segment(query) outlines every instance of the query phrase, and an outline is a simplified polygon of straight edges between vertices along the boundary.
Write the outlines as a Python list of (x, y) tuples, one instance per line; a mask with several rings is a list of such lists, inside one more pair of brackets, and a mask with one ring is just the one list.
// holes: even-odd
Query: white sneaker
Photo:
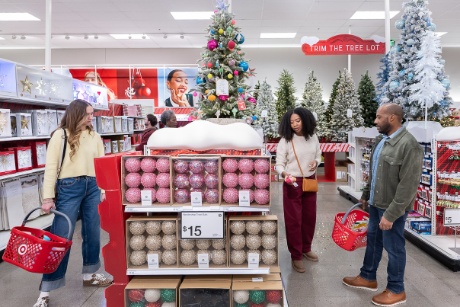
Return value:
[(49, 297), (47, 296), (45, 297), (40, 297), (38, 298), (36, 303), (32, 306), (35, 307), (48, 307), (49, 305)]

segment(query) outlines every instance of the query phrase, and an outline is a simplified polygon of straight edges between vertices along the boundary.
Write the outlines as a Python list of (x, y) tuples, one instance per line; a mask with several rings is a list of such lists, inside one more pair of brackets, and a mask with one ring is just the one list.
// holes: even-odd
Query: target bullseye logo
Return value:
[(18, 250), (19, 255), (24, 255), (27, 251), (28, 249), (27, 244), (22, 244), (18, 247), (17, 251)]

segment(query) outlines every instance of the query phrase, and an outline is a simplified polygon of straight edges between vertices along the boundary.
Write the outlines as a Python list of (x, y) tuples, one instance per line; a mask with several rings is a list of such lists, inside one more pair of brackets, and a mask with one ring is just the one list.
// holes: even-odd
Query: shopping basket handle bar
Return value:
[[(71, 237), (73, 230), (72, 224), (69, 218), (66, 214), (60, 212), (54, 209), (50, 209), (50, 212), (59, 215), (63, 217), (67, 220), (69, 227), (67, 238), (69, 240), (71, 240)], [(30, 215), (37, 210), (41, 210), (42, 209), (41, 207), (37, 207), (30, 211), (25, 217), (22, 223), (22, 226), (25, 226), (26, 222), (27, 222)]]
[(341, 224), (344, 224), (348, 216), (352, 210), (358, 207), (362, 206), (362, 204), (361, 203), (357, 203), (351, 207), (345, 214), (342, 219)]

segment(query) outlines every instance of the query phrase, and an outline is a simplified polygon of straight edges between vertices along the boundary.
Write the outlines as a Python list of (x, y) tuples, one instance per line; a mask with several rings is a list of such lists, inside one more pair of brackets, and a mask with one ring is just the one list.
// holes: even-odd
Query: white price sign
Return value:
[(444, 226), (459, 226), (460, 224), (460, 209), (458, 209), (446, 208), (444, 211)]
[(192, 212), (182, 212), (181, 217), (181, 239), (224, 239), (224, 212), (204, 212), (194, 211)]

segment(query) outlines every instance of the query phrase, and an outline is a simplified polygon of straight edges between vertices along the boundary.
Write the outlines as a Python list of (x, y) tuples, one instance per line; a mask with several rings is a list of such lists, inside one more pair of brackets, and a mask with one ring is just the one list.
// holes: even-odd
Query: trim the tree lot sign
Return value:
[(385, 54), (385, 47), (384, 38), (378, 36), (372, 37), (375, 39), (369, 40), (364, 40), (360, 37), (349, 34), (340, 34), (335, 36), (331, 37), (326, 40), (320, 40), (316, 37), (309, 37), (305, 36), (301, 38), (302, 50), (305, 55), (347, 55), (351, 54), (355, 55), (376, 54)]

